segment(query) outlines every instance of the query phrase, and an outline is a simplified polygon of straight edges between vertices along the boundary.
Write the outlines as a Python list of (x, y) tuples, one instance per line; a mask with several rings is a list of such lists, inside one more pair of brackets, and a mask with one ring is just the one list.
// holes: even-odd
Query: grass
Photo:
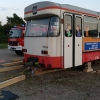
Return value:
[(0, 49), (3, 49), (8, 47), (8, 44), (6, 43), (0, 43)]

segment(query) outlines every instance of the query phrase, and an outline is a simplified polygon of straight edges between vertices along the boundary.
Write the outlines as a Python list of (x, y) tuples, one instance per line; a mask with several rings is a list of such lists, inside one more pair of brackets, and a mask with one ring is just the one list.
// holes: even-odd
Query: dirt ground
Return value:
[[(52, 73), (47, 74), (38, 76), (30, 76), (30, 72), (27, 71), (25, 74), (26, 74), (26, 80), (15, 84), (7, 87), (2, 90), (8, 90), (18, 95), (19, 97), (19, 98), (15, 100), (100, 100), (100, 73), (86, 73), (82, 71), (80, 71), (74, 68), (70, 69), (68, 69), (63, 71)], [(6, 49), (2, 50), (0, 50), (0, 60), (4, 60), (8, 61), (8, 60), (10, 61), (15, 58), (17, 57), (23, 59), (23, 56), (18, 56), (13, 52), (10, 51)], [(12, 71), (4, 73), (0, 73), (0, 78), (8, 76), (13, 75), (16, 73), (20, 72), (22, 70), (15, 70), (17, 71)], [(96, 71), (96, 69), (100, 69), (100, 66), (94, 65), (93, 67)]]

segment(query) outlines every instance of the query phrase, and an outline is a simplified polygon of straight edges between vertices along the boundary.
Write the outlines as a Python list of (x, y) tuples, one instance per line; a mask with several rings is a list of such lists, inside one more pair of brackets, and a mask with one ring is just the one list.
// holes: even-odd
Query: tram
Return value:
[(24, 54), (24, 62), (26, 63), (31, 61), (32, 62), (39, 62), (39, 64), (43, 64), (46, 68), (60, 68), (64, 69), (82, 65), (85, 63), (94, 61), (95, 60), (99, 60), (100, 58), (100, 13), (98, 12), (82, 8), (66, 4), (59, 4), (54, 2), (44, 1), (42, 2), (38, 2), (30, 5), (25, 8), (24, 13), (24, 18), (27, 22), (25, 35), (24, 40), (24, 50), (23, 48)]

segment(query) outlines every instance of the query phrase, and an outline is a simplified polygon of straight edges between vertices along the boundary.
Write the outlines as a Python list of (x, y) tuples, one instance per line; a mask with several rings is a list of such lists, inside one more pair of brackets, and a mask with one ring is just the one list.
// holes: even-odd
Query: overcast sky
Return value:
[[(1, 20), (3, 25), (4, 24), (6, 23), (6, 17), (8, 16), (12, 16), (13, 13), (15, 13), (19, 15), (19, 16), (23, 18), (24, 16), (24, 8), (29, 5), (36, 2), (41, 1), (48, 1), (46, 0), (0, 0), (0, 22)], [(80, 7), (85, 8), (99, 12), (100, 12), (100, 0), (50, 0), (57, 3), (70, 4), (75, 6), (79, 6)]]

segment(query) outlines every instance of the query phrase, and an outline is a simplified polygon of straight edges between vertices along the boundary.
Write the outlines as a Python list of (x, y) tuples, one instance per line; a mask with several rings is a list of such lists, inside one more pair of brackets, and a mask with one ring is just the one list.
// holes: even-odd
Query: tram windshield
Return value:
[(27, 21), (27, 24), (25, 36), (31, 36), (40, 37), (53, 36), (57, 36), (59, 33), (59, 18), (56, 16), (52, 16), (54, 17), (50, 17), (43, 19), (45, 18), (39, 19), (38, 19)]

